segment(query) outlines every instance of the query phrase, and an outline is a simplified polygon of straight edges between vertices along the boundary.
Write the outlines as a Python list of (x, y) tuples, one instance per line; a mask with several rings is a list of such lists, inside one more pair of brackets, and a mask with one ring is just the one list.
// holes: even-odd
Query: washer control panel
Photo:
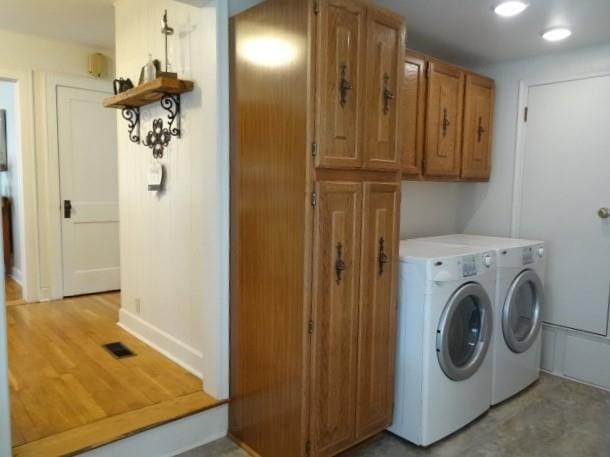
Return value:
[(490, 251), (482, 253), (443, 259), (437, 259), (430, 264), (430, 276), (433, 281), (438, 282), (442, 282), (473, 278), (494, 271), (496, 266), (496, 255), (494, 251)]

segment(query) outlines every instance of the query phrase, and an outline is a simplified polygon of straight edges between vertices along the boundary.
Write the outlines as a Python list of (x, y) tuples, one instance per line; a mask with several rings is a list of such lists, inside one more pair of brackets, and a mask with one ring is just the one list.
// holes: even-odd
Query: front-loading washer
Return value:
[(390, 431), (418, 445), (427, 446), (462, 428), (488, 410), (491, 402), (491, 358), (489, 352), (493, 328), (491, 300), (495, 293), (496, 268), (494, 251), (468, 247), (458, 247), (437, 243), (406, 240), (400, 243), (397, 355), (395, 383), (394, 419)]
[(492, 349), (492, 405), (497, 404), (515, 395), (536, 381), (540, 374), (541, 352), (541, 326), (543, 318), (544, 282), (546, 262), (545, 244), (541, 241), (459, 234), (445, 236), (421, 238), (421, 240), (459, 246), (478, 247), (482, 249), (493, 249), (497, 255), (497, 285), (494, 303), (494, 333)]

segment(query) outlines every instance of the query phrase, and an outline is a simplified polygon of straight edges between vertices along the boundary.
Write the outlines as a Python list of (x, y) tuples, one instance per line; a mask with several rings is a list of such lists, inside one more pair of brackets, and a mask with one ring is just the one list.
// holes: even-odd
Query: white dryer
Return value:
[(498, 404), (523, 390), (537, 380), (540, 372), (542, 311), (544, 294), (543, 280), (545, 275), (546, 259), (544, 242), (539, 241), (459, 234), (446, 236), (422, 238), (427, 241), (443, 243), (458, 246), (469, 246), (495, 250), (497, 254), (497, 286), (494, 304), (494, 328), (492, 370), (492, 405)]
[(491, 398), (491, 358), (488, 351), (492, 334), (492, 298), (495, 293), (496, 268), (494, 251), (407, 240), (401, 241), (400, 248), (397, 352), (394, 417), (390, 431), (418, 445), (427, 446), (460, 429), (489, 409)]

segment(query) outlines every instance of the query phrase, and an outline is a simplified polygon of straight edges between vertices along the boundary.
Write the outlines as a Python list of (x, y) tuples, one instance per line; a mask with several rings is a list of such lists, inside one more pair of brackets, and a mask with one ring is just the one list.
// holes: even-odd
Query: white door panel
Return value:
[(57, 92), (58, 102), (58, 115), (60, 178), (60, 190), (62, 203), (70, 199), (72, 207), (71, 217), (67, 218), (65, 210), (62, 206), (62, 241), (64, 296), (120, 289), (119, 246), (118, 187), (116, 120), (114, 111), (102, 107), (102, 100), (110, 94), (89, 90), (63, 87), (59, 87)]
[(610, 220), (598, 217), (597, 212), (600, 207), (610, 207), (610, 102), (610, 76), (604, 76), (529, 87), (528, 102), (529, 112), (523, 162), (523, 187), (522, 191), (520, 237), (545, 240), (549, 245), (545, 308), (545, 322), (603, 335), (607, 334), (608, 308), (610, 281)]

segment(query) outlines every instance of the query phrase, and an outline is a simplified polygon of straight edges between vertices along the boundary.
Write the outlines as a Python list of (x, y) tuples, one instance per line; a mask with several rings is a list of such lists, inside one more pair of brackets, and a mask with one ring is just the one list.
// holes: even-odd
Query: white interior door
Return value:
[(523, 160), (523, 184), (521, 196), (521, 220), (519, 237), (548, 241), (547, 274), (545, 289), (544, 320), (549, 323), (607, 336), (608, 308), (610, 285), (610, 220), (598, 217), (598, 209), (610, 206), (610, 76), (602, 76), (534, 86), (530, 86), (527, 104), (529, 109)]
[(58, 131), (62, 225), (63, 285), (65, 296), (120, 289), (118, 185), (116, 123), (115, 111), (102, 107), (102, 100), (110, 94), (97, 91), (65, 87), (57, 87)]

